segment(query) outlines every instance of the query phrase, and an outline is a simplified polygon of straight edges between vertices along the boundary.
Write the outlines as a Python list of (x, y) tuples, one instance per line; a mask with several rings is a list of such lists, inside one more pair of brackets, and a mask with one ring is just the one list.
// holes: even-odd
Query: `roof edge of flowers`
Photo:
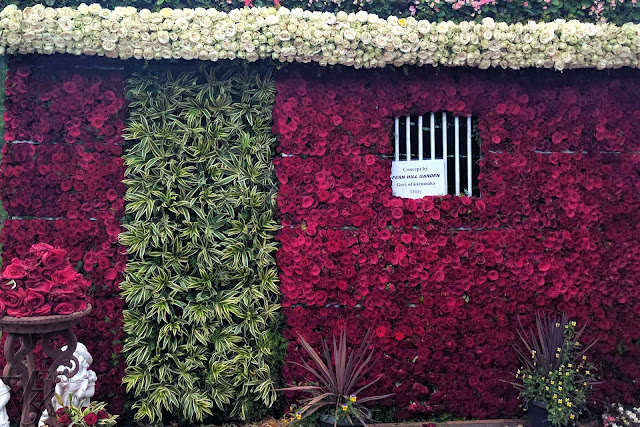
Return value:
[(585, 23), (574, 20), (562, 20), (508, 24), (484, 17), (480, 22), (435, 22), (390, 16), (385, 19), (363, 11), (352, 13), (315, 12), (299, 9), (260, 7), (234, 9), (228, 12), (211, 9), (162, 9), (157, 12), (129, 7), (104, 8), (97, 4), (82, 4), (75, 8), (52, 8), (39, 5), (22, 9), (10, 4), (0, 12), (0, 53), (21, 54), (44, 54), (65, 53), (77, 55), (96, 55), (124, 59), (199, 59), (203, 60), (240, 59), (251, 61), (266, 59), (282, 62), (317, 63), (321, 65), (343, 65), (358, 68), (375, 68), (388, 66), (423, 65), (456, 67), (551, 68), (558, 70), (580, 68), (607, 69), (625, 67), (639, 68), (640, 59), (640, 24)]

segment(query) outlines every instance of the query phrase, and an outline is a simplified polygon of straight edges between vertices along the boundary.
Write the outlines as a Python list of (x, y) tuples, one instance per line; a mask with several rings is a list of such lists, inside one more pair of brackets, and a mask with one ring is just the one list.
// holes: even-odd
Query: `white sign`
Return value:
[(435, 196), (447, 194), (445, 183), (445, 166), (443, 158), (434, 160), (402, 161), (393, 161), (391, 170), (392, 190), (394, 196), (413, 199), (418, 199), (427, 196)]

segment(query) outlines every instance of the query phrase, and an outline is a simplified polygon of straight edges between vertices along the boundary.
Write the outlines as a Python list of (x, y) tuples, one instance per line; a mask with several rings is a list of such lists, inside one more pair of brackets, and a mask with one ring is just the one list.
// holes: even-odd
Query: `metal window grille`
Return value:
[(479, 162), (481, 157), (480, 146), (477, 140), (476, 123), (473, 117), (456, 117), (446, 112), (437, 112), (419, 116), (404, 116), (395, 118), (394, 149), (394, 161), (405, 161), (439, 159), (446, 159), (445, 166), (445, 174), (447, 193), (453, 195), (481, 196), (478, 186)]

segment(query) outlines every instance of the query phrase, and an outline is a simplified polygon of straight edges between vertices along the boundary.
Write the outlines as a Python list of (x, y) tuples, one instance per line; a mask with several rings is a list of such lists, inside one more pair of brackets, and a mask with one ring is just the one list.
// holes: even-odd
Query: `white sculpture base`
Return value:
[[(76, 407), (80, 408), (88, 406), (95, 393), (95, 385), (97, 377), (94, 371), (89, 369), (93, 359), (84, 344), (78, 342), (76, 350), (73, 354), (78, 360), (79, 364), (78, 371), (73, 377), (69, 378), (62, 374), (64, 367), (58, 370), (58, 377), (59, 381), (55, 387), (55, 393), (63, 399), (64, 406), (68, 406), (71, 398), (71, 404)], [(41, 427), (45, 425), (45, 421), (48, 417), (46, 413), (43, 413), (38, 424)], [(52, 399), (54, 411), (62, 407), (55, 397)], [(75, 369), (75, 364), (72, 360), (72, 369)], [(0, 423), (0, 427), (5, 427), (4, 425)], [(5, 426), (9, 427), (9, 423)]]

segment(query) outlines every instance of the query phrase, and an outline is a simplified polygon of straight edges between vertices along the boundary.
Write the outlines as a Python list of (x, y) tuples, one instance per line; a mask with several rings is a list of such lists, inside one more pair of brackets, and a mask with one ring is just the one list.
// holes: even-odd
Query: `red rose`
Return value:
[(34, 309), (33, 315), (38, 316), (44, 316), (51, 315), (52, 313), (52, 308), (50, 304), (44, 304), (39, 308), (35, 310)]
[(65, 414), (58, 416), (58, 420), (62, 427), (67, 427), (70, 425), (71, 421), (70, 417), (66, 414)]
[(27, 272), (22, 266), (15, 264), (17, 263), (13, 263), (8, 265), (2, 273), (2, 277), (6, 279), (18, 279), (23, 278), (27, 276)]
[(109, 414), (104, 410), (99, 410), (97, 414), (99, 420), (100, 419), (107, 419), (109, 418)]
[(98, 415), (92, 412), (91, 412), (87, 414), (83, 417), (83, 418), (87, 425), (91, 426), (95, 425), (98, 421)]
[(46, 243), (39, 243), (37, 244), (32, 245), (29, 251), (35, 253), (35, 254), (39, 254), (44, 251), (46, 251), (53, 248), (54, 247)]
[(43, 306), (45, 302), (45, 298), (42, 294), (31, 289), (27, 289), (25, 293), (24, 303), (25, 307), (31, 311), (37, 310)]
[(25, 283), (27, 287), (35, 291), (40, 292), (44, 294), (48, 294), (51, 290), (53, 288), (57, 285), (51, 281), (47, 280), (42, 280), (40, 281), (32, 281)]
[(62, 284), (66, 284), (73, 278), (77, 275), (80, 275), (70, 266), (64, 269), (56, 271), (51, 277), (54, 282)]
[(0, 296), (0, 301), (8, 308), (15, 308), (21, 305), (23, 301), (23, 299), (17, 291), (10, 290), (3, 292)]
[(6, 305), (2, 301), (0, 297), (0, 317), (4, 316), (6, 313)]
[(66, 260), (67, 256), (67, 252), (63, 249), (51, 249), (43, 254), (42, 258), (43, 266), (47, 268), (55, 268), (61, 266)]
[(54, 307), (54, 313), (58, 315), (69, 315), (75, 312), (75, 309), (73, 304), (68, 302), (64, 302), (60, 303)]

